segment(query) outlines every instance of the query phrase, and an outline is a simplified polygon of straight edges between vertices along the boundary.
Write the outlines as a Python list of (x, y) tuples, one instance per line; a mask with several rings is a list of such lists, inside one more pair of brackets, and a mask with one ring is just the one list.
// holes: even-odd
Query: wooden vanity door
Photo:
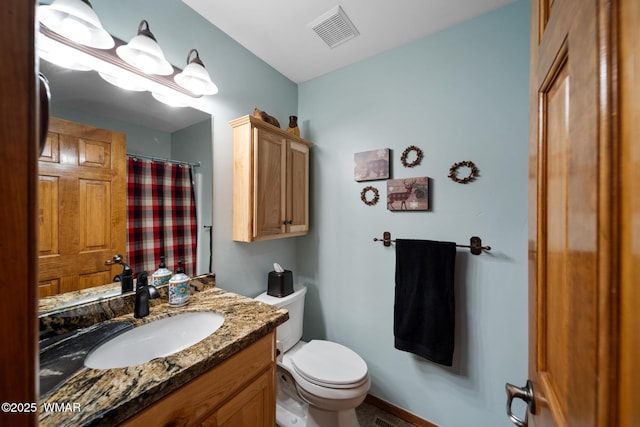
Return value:
[(202, 427), (273, 427), (273, 397), (275, 394), (273, 383), (273, 369), (265, 372), (249, 385), (215, 412), (216, 413), (203, 421), (200, 425)]
[(122, 271), (121, 266), (104, 264), (116, 254), (125, 255), (126, 247), (126, 135), (58, 119), (51, 118), (46, 146), (39, 160), (38, 216), (39, 240), (39, 293), (41, 297), (111, 283), (114, 276)]

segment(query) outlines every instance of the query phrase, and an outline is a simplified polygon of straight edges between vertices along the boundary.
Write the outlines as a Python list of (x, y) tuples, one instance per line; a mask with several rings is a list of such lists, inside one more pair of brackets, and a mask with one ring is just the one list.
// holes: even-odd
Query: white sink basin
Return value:
[(85, 359), (85, 366), (94, 369), (110, 369), (138, 365), (159, 357), (165, 357), (185, 349), (197, 343), (210, 335), (220, 328), (224, 322), (224, 316), (211, 312), (188, 312), (171, 317), (161, 319), (137, 327), (114, 337), (91, 351)]

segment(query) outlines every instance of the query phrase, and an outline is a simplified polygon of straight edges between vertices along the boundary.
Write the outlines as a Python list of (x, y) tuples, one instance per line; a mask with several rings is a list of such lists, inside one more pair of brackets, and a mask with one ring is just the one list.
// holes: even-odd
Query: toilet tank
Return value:
[(256, 297), (255, 300), (286, 309), (289, 313), (289, 319), (284, 323), (277, 327), (276, 337), (282, 344), (284, 353), (292, 347), (301, 339), (303, 331), (304, 303), (306, 291), (306, 287), (302, 287), (294, 286), (294, 292), (287, 296), (279, 298), (269, 295), (265, 292)]

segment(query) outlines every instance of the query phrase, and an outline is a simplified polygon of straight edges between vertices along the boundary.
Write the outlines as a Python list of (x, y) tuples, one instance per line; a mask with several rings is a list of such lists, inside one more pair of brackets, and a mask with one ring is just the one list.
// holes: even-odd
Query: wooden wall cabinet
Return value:
[(121, 425), (127, 427), (170, 426), (179, 425), (183, 426), (252, 427), (273, 427), (275, 423), (276, 400), (275, 391), (275, 330), (210, 370), (192, 380), (180, 388), (128, 419)]
[(246, 116), (230, 122), (233, 129), (234, 151), (233, 180), (233, 240), (247, 242), (303, 235), (308, 233), (309, 225), (309, 151), (311, 143), (252, 116)]

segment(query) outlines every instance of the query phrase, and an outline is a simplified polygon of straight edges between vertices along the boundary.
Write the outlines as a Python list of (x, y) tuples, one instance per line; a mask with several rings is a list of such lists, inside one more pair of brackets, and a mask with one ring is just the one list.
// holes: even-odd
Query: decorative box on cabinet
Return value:
[(233, 240), (246, 242), (296, 236), (307, 234), (309, 226), (309, 150), (311, 143), (252, 116), (246, 116), (230, 122), (233, 129), (234, 153), (233, 178)]

